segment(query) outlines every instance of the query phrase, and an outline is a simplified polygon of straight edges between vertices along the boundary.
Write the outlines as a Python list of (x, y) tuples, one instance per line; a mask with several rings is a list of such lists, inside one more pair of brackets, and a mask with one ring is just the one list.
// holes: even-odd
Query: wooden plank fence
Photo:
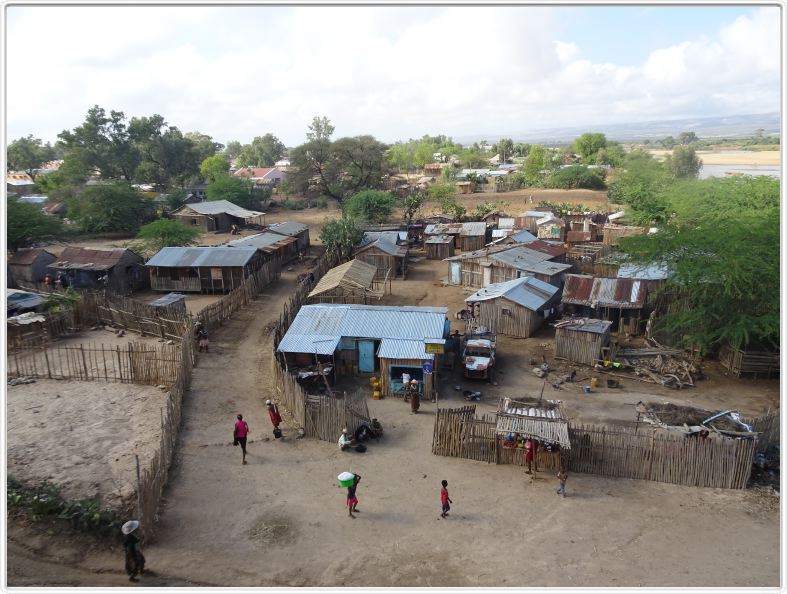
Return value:
[(156, 336), (167, 339), (180, 340), (186, 327), (190, 322), (190, 317), (188, 313), (174, 310), (163, 310), (130, 298), (106, 293), (96, 293), (83, 296), (86, 305), (95, 307), (97, 320), (103, 324), (137, 333), (143, 336)]
[(779, 445), (780, 441), (780, 410), (776, 408), (776, 411), (770, 411), (764, 415), (748, 419), (741, 419), (747, 424), (751, 426), (753, 431), (758, 432), (758, 440), (757, 447), (758, 451), (766, 450), (773, 446)]
[(7, 373), (9, 377), (27, 377), (82, 381), (99, 381), (172, 386), (176, 381), (181, 362), (181, 345), (161, 345), (157, 347), (137, 342), (133, 342), (124, 347), (99, 344), (18, 349), (9, 353), (7, 360)]
[[(562, 459), (571, 471), (614, 477), (639, 479), (691, 486), (736, 489), (744, 489), (749, 481), (754, 454), (758, 447), (757, 439), (701, 439), (625, 428), (577, 425), (568, 427), (572, 446), (570, 450), (563, 450), (559, 455), (544, 451), (538, 453), (538, 466), (540, 470), (557, 470)], [(470, 459), (491, 463), (525, 465), (524, 452), (520, 449), (502, 449), (501, 437), (495, 434), (495, 417), (489, 414), (476, 419), (474, 405), (455, 409), (438, 409), (435, 421), (432, 448), (432, 454)], [(767, 431), (764, 435), (769, 436), (778, 430), (778, 415), (774, 415), (760, 423)]]

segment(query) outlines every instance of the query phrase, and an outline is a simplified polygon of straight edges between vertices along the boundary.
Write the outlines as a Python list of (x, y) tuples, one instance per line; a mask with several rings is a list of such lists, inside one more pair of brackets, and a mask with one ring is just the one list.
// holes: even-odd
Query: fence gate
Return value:
[(432, 454), (447, 456), (460, 456), (460, 451), (463, 440), (469, 430), (472, 430), (470, 426), (475, 417), (476, 405), (469, 405), (460, 408), (452, 409), (438, 409), (435, 420), (432, 449)]

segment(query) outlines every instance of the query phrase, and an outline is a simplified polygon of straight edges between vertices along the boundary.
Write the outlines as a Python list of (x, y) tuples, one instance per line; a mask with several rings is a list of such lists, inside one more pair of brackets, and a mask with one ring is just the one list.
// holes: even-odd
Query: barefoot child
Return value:
[(557, 476), (559, 480), (559, 487), (556, 494), (562, 494), (565, 498), (566, 492), (565, 490), (567, 478), (568, 475), (565, 467), (561, 466)]
[(357, 485), (362, 478), (356, 474), (353, 479), (353, 484), (348, 487), (347, 498), (347, 504), (349, 512), (349, 517), (355, 518), (352, 512), (358, 512), (357, 508), (358, 500), (356, 494)]
[(449, 496), (447, 488), (448, 484), (447, 480), (442, 480), (441, 483), (442, 487), (440, 492), (441, 494), (442, 512), (441, 517), (446, 518), (450, 509), (450, 505), (452, 501)]

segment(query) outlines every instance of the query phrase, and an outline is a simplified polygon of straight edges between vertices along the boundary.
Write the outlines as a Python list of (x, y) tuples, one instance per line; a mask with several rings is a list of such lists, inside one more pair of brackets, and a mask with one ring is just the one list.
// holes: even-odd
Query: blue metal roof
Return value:
[(308, 230), (308, 226), (302, 223), (295, 222), (289, 221), (291, 222), (282, 222), (273, 224), (269, 226), (269, 231), (282, 235), (291, 236), (295, 236), (304, 231)]
[(176, 268), (199, 267), (241, 267), (246, 265), (254, 256), (257, 252), (256, 248), (250, 247), (165, 247), (152, 257), (145, 265), (151, 267), (167, 267)]
[(502, 297), (533, 311), (538, 311), (553, 298), (559, 289), (552, 285), (532, 277), (524, 277), (510, 281), (491, 284), (465, 299), (466, 302), (483, 301)]

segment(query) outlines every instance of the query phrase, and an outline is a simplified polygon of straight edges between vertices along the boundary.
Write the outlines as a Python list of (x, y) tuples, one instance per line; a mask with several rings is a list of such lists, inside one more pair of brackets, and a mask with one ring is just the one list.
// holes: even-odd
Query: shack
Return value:
[(529, 439), (538, 441), (537, 467), (542, 470), (558, 470), (561, 461), (566, 462), (560, 452), (571, 449), (567, 417), (560, 401), (536, 398), (520, 397), (515, 400), (510, 398), (500, 399), (496, 417), (496, 429), (497, 439), (501, 441), (500, 462), (526, 466), (526, 450), (524, 441)]
[(426, 251), (426, 255), (427, 259), (440, 260), (450, 257), (454, 255), (454, 238), (448, 235), (431, 235), (424, 243)]
[(457, 248), (463, 251), (472, 251), (482, 249), (486, 243), (486, 239), (487, 227), (485, 222), (466, 222), (461, 224), (462, 228), (457, 238)]
[(12, 254), (8, 260), (8, 269), (14, 282), (23, 281), (31, 283), (39, 283), (43, 281), (44, 277), (47, 273), (47, 267), (58, 259), (55, 255), (41, 248), (31, 248), (20, 250)]
[(587, 275), (568, 274), (565, 278), (562, 299), (568, 313), (586, 316), (593, 316), (613, 322), (618, 331), (636, 335), (640, 330), (639, 326), (642, 319), (642, 311), (646, 304), (647, 287), (644, 281), (625, 278), (597, 278)]
[(407, 256), (408, 250), (406, 246), (401, 246), (391, 243), (384, 239), (379, 239), (371, 243), (360, 247), (356, 250), (355, 258), (365, 262), (376, 267), (377, 271), (376, 276), (376, 280), (382, 280), (388, 278), (405, 278), (407, 269)]
[(292, 237), (297, 239), (297, 250), (306, 253), (310, 245), (309, 227), (303, 223), (293, 222), (280, 222), (269, 226), (268, 231), (288, 237)]
[(539, 239), (546, 239), (558, 241), (563, 241), (565, 237), (565, 224), (564, 220), (557, 217), (551, 213), (547, 213), (544, 217), (536, 221), (537, 229), (537, 235)]
[(543, 324), (545, 319), (552, 314), (557, 303), (558, 288), (532, 277), (523, 277), (505, 282), (491, 284), (465, 299), (468, 306), (469, 319), (468, 323), (475, 327), (482, 326), (494, 333), (521, 338), (528, 338)]
[(6, 289), (6, 298), (7, 316), (14, 316), (29, 312), (35, 312), (39, 313), (45, 311), (46, 307), (46, 300), (44, 295), (15, 289)]
[(152, 290), (163, 291), (221, 293), (229, 292), (241, 285), (244, 280), (260, 269), (264, 261), (262, 254), (256, 248), (250, 247), (164, 247), (145, 264), (150, 270), (150, 282)]
[(593, 366), (602, 358), (602, 351), (609, 343), (611, 322), (602, 320), (587, 318), (579, 318), (560, 321), (555, 326), (555, 356), (560, 357), (572, 362)]
[(603, 229), (603, 244), (613, 246), (618, 245), (619, 238), (628, 236), (645, 234), (648, 230), (644, 227), (606, 224)]
[(449, 264), (449, 283), (481, 288), (493, 283), (503, 282), (527, 276), (533, 276), (538, 279), (560, 287), (565, 272), (571, 269), (571, 265), (553, 261), (553, 256), (547, 253), (530, 249), (526, 245), (512, 244), (492, 247), (451, 257), (446, 259)]
[(368, 231), (364, 231), (361, 245), (366, 245), (380, 239), (384, 239), (390, 243), (398, 245), (408, 245), (408, 231), (396, 229), (397, 230)]
[(162, 313), (166, 311), (174, 311), (183, 313), (187, 313), (185, 298), (185, 295), (178, 293), (169, 293), (150, 302), (149, 305), (155, 308)]
[(265, 225), (265, 213), (245, 209), (225, 200), (217, 200), (183, 205), (171, 213), (171, 217), (189, 226), (196, 227), (205, 232), (216, 231), (228, 231), (233, 224), (242, 227), (248, 225)]
[(373, 287), (377, 270), (373, 265), (355, 259), (331, 269), (323, 276), (308, 296), (308, 303), (352, 303), (365, 304), (372, 299), (379, 300), (383, 293), (374, 292)]
[(424, 236), (427, 238), (437, 236), (446, 236), (451, 238), (453, 247), (459, 249), (459, 237), (462, 231), (462, 223), (435, 223), (427, 225), (424, 231)]
[(265, 260), (278, 260), (281, 264), (285, 264), (298, 257), (297, 238), (285, 236), (270, 232), (264, 232), (231, 241), (225, 244), (230, 247), (253, 247), (262, 253)]
[(144, 259), (133, 251), (126, 249), (96, 249), (76, 247), (66, 247), (58, 259), (48, 265), (48, 271), (58, 274), (65, 272), (71, 285), (76, 288), (105, 288), (116, 293), (125, 294), (147, 288), (149, 284), (144, 268)]
[(536, 236), (538, 232), (538, 226), (537, 222), (545, 217), (546, 215), (551, 213), (550, 209), (542, 210), (532, 210), (528, 210), (516, 217), (514, 228), (528, 231)]
[(444, 307), (376, 306), (349, 304), (303, 305), (277, 348), (288, 370), (295, 375), (315, 366), (332, 368), (332, 380), (345, 375), (380, 374), (381, 392), (385, 397), (403, 393), (402, 375), (407, 374), (418, 382), (423, 395), (430, 396), (434, 393), (433, 369), (439, 369), (439, 360), (450, 326), (446, 316), (448, 310)]

